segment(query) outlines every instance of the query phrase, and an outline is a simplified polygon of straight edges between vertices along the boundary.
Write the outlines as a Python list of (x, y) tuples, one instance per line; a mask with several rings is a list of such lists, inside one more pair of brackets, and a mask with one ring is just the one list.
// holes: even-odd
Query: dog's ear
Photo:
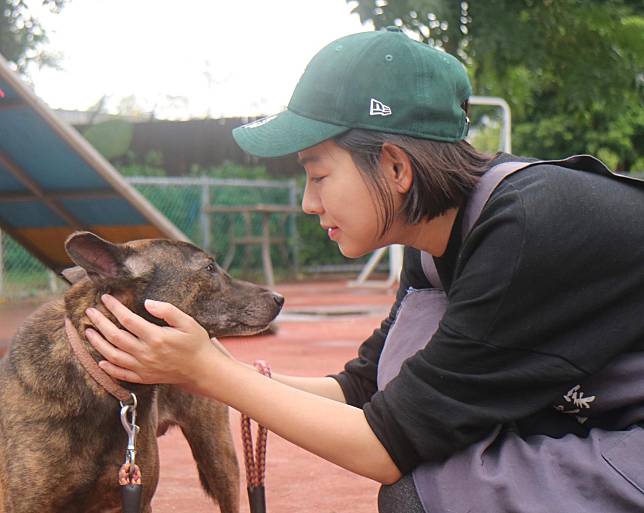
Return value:
[(86, 271), (92, 281), (118, 280), (127, 277), (129, 273), (124, 265), (124, 261), (127, 255), (123, 247), (105, 240), (90, 232), (76, 232), (69, 236), (65, 243), (65, 249), (73, 261)]
[(62, 270), (60, 274), (61, 274), (66, 281), (71, 285), (72, 285), (85, 278), (88, 276), (86, 270), (79, 266), (75, 266), (73, 267)]

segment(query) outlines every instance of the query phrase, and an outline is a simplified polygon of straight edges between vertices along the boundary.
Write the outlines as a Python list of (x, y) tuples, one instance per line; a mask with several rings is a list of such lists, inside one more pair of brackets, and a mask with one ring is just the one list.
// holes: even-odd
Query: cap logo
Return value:
[(265, 117), (249, 123), (245, 125), (242, 126), (245, 128), (256, 128), (261, 126), (265, 124), (278, 116), (278, 114), (276, 114), (266, 117)]
[(371, 97), (370, 106), (370, 116), (388, 116), (392, 114), (391, 108), (383, 103)]

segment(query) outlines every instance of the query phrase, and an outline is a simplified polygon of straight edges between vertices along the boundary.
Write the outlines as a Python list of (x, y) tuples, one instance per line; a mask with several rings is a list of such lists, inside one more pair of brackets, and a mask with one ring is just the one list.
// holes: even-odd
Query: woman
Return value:
[[(145, 307), (171, 327), (153, 326), (106, 295), (104, 304), (132, 334), (120, 330), (97, 311), (87, 312), (99, 332), (88, 329), (87, 338), (107, 359), (100, 365), (115, 378), (133, 382), (174, 383), (229, 404), (290, 441), (338, 465), (382, 483), (379, 511), (532, 512), (633, 511), (644, 506), (643, 465), (632, 456), (644, 451), (644, 387), (641, 380), (644, 365), (644, 231), (637, 225), (644, 216), (642, 183), (612, 176), (598, 161), (584, 157), (544, 165), (507, 155), (487, 156), (463, 141), (468, 132), (467, 101), (472, 91), (464, 68), (455, 58), (410, 39), (395, 28), (343, 37), (321, 50), (308, 65), (285, 111), (234, 130), (235, 139), (246, 151), (262, 157), (297, 153), (307, 177), (302, 209), (315, 216), (344, 255), (355, 258), (392, 243), (406, 245), (400, 289), (390, 314), (338, 376), (315, 378), (276, 376), (271, 381), (214, 348), (202, 327), (170, 304), (148, 301)], [(484, 193), (480, 185), (501, 170), (505, 173)]]

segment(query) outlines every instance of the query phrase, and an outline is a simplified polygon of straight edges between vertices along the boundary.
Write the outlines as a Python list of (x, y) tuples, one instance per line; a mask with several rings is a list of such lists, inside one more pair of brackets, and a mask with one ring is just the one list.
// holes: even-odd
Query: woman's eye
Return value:
[(318, 177), (311, 177), (311, 181), (315, 183), (319, 183), (326, 177), (324, 176), (320, 176)]
[(206, 266), (205, 270), (210, 273), (215, 273), (216, 271), (216, 266), (212, 263), (211, 263)]

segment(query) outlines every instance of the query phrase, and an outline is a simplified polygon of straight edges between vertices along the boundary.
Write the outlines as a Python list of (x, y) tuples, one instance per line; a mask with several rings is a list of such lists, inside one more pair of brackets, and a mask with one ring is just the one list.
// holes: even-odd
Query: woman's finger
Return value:
[(131, 352), (135, 351), (140, 344), (136, 338), (126, 331), (119, 328), (97, 309), (91, 308), (86, 310), (86, 313), (96, 328), (110, 343), (124, 351)]
[(99, 367), (112, 377), (118, 380), (134, 383), (144, 383), (144, 381), (140, 375), (133, 371), (122, 368), (117, 366), (106, 360), (103, 360), (98, 363)]
[(149, 322), (133, 312), (114, 297), (108, 294), (102, 294), (101, 299), (106, 308), (115, 316), (122, 326), (135, 335), (141, 338), (145, 339), (147, 334), (154, 330), (157, 326)]
[(137, 366), (138, 362), (136, 358), (130, 354), (116, 347), (102, 337), (100, 333), (90, 328), (85, 331), (85, 336), (90, 343), (99, 353), (113, 364), (130, 369)]
[(170, 303), (148, 299), (146, 299), (144, 304), (147, 311), (151, 314), (166, 321), (169, 326), (174, 327), (184, 332), (189, 332), (195, 329), (196, 321), (190, 316), (175, 306)]

